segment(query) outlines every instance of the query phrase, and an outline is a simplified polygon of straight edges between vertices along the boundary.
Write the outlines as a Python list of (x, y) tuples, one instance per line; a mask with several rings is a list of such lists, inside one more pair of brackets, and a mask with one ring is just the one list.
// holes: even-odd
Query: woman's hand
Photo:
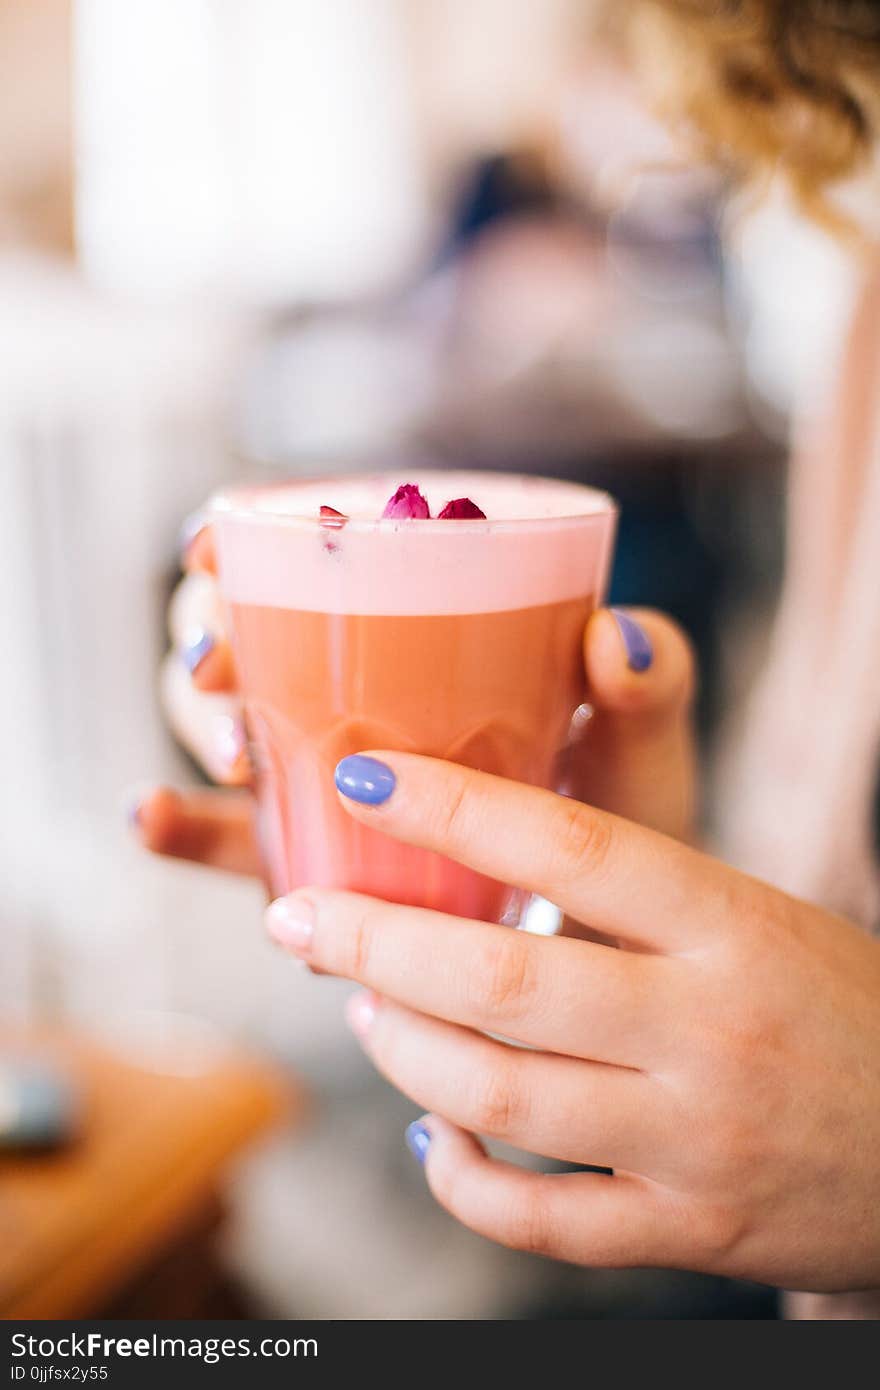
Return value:
[[(695, 764), (690, 715), (694, 683), (692, 656), (686, 638), (671, 620), (653, 611), (601, 609), (588, 622), (584, 640), (585, 675), (593, 712), (571, 754), (568, 777), (572, 792), (605, 809), (684, 840), (694, 834)], [(250, 777), (232, 657), (216, 588), (214, 551), (209, 528), (202, 528), (190, 541), (183, 556), (187, 573), (175, 593), (169, 611), (170, 650), (161, 673), (162, 698), (170, 724), (179, 739), (215, 782), (242, 789)], [(139, 800), (134, 823), (145, 844), (154, 851), (241, 872), (259, 873), (250, 799), (243, 790), (234, 795), (203, 790), (182, 793), (162, 788)]]
[(248, 788), (251, 778), (240, 700), (236, 690), (234, 666), (215, 578), (216, 564), (210, 528), (202, 527), (190, 538), (183, 555), (186, 572), (169, 605), (168, 622), (171, 645), (160, 672), (160, 691), (168, 721), (177, 738), (213, 780), (231, 789), (218, 791), (205, 788), (180, 792), (163, 786), (140, 796), (132, 809), (133, 828), (147, 848), (155, 852), (247, 875), (259, 875), (260, 865), (254, 826), (253, 799)]
[[(356, 979), (369, 988), (351, 1000), (350, 1025), (380, 1071), (430, 1113), (410, 1131), (436, 1199), (467, 1226), (505, 1244), (588, 1265), (684, 1267), (802, 1289), (835, 1290), (880, 1286), (880, 946), (845, 922), (754, 881), (675, 841), (563, 797), (411, 754), (376, 753), (393, 772), (393, 792), (380, 806), (357, 803), (363, 759), (345, 759), (337, 780), (350, 815), (398, 839), (443, 853), (474, 869), (546, 896), (580, 922), (620, 941), (624, 949), (562, 938), (544, 938), (340, 892), (301, 890), (269, 908), (269, 926), (275, 938), (316, 969)], [(614, 1174), (541, 1175), (489, 1158), (474, 1133), (492, 1136), (541, 1155), (614, 1169)], [(529, 1045), (513, 1048), (486, 1032)]]

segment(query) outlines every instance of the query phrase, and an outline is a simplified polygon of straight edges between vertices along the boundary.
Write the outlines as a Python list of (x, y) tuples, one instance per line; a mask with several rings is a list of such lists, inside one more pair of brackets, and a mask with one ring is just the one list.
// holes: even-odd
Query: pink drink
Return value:
[[(256, 771), (262, 847), (270, 893), (277, 895), (308, 884), (350, 889), (485, 920), (511, 917), (512, 890), (436, 855), (403, 845), (354, 821), (340, 807), (332, 776), (338, 759), (355, 752), (390, 749), (419, 752), (551, 788), (572, 715), (584, 697), (582, 638), (586, 618), (605, 593), (615, 522), (615, 507), (607, 495), (569, 483), (502, 475), (422, 472), (415, 478), (436, 513), (450, 497), (471, 496), (490, 520), (376, 520), (401, 479), (389, 475), (315, 480), (225, 492), (212, 503), (222, 589), (227, 605)], [(319, 506), (330, 505), (350, 518), (341, 528), (320, 523)]]

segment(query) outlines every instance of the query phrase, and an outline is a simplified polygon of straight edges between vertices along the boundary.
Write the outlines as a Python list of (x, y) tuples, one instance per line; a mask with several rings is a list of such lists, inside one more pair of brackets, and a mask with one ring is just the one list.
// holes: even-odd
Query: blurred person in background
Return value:
[[(880, 745), (880, 594), (875, 561), (880, 530), (880, 301), (875, 134), (879, 110), (880, 5), (865, 3), (640, 3), (630, 4), (637, 60), (659, 79), (659, 98), (735, 177), (758, 178), (782, 170), (802, 210), (852, 239), (863, 285), (831, 398), (796, 428), (791, 473), (786, 585), (768, 666), (750, 714), (730, 855), (763, 883), (694, 850), (694, 780), (689, 715), (694, 680), (687, 646), (673, 625), (654, 612), (598, 613), (585, 633), (585, 663), (595, 711), (582, 751), (583, 804), (423, 759), (379, 752), (390, 795), (379, 805), (359, 801), (356, 767), (344, 803), (356, 817), (548, 897), (600, 938), (543, 940), (479, 924), (434, 923), (430, 914), (323, 892), (296, 894), (270, 909), (274, 937), (322, 971), (359, 978), (368, 988), (348, 1009), (353, 1030), (384, 1075), (431, 1112), (410, 1130), (410, 1141), (437, 1199), (463, 1223), (498, 1241), (588, 1265), (700, 1269), (808, 1291), (791, 1301), (793, 1316), (873, 1316), (880, 1306), (879, 1210), (876, 1200), (880, 1132), (880, 949), (869, 935), (880, 915), (875, 809)], [(178, 595), (178, 640), (196, 624), (213, 630), (208, 652), (177, 651), (167, 667), (165, 690), (172, 724), (218, 780), (246, 781), (244, 747), (206, 752), (205, 695), (221, 689), (234, 699), (228, 651), (202, 582)], [(152, 849), (251, 872), (257, 868), (246, 792), (230, 803), (161, 791), (139, 806), (140, 832)], [(614, 1172), (546, 1176), (489, 1158), (476, 1132), (572, 1163), (607, 1164)], [(210, 570), (209, 538), (190, 546), (190, 567)], [(512, 1051), (484, 1030), (533, 1045)]]
[[(700, 735), (707, 736), (718, 718), (719, 633), (725, 594), (735, 590), (740, 606), (753, 588), (752, 545), (739, 544), (744, 503), (756, 487), (765, 495), (776, 485), (775, 445), (755, 428), (746, 397), (741, 346), (731, 329), (719, 235), (719, 182), (694, 171), (646, 171), (612, 202), (603, 196), (596, 168), (583, 169), (564, 130), (549, 130), (469, 165), (453, 206), (452, 229), (429, 283), (451, 281), (437, 403), (420, 425), (419, 437), (444, 458), (465, 458), (484, 467), (571, 477), (613, 492), (621, 509), (610, 602), (636, 603), (645, 592), (684, 627), (699, 656), (701, 679), (697, 712)], [(639, 109), (630, 85), (617, 84), (610, 112), (603, 99), (601, 81), (609, 69), (594, 56), (590, 73), (580, 73), (590, 95), (589, 117), (605, 126)], [(646, 120), (631, 138), (615, 141), (612, 158), (633, 164), (645, 159), (652, 126)], [(595, 152), (600, 165), (610, 155), (607, 134)]]

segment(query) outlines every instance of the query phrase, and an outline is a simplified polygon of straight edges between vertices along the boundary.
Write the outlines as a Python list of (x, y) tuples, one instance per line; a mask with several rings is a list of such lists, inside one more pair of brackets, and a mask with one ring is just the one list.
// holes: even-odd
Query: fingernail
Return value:
[(276, 899), (267, 908), (265, 916), (266, 927), (273, 939), (301, 959), (307, 958), (310, 953), (314, 931), (315, 911), (314, 905), (306, 899), (296, 896)]
[(361, 1040), (365, 1039), (373, 1024), (377, 1013), (378, 997), (371, 991), (364, 991), (351, 996), (348, 1000), (345, 1007), (345, 1015), (347, 1023), (353, 1033)]
[(424, 1165), (431, 1142), (431, 1133), (422, 1121), (415, 1121), (408, 1126), (405, 1132), (406, 1143), (419, 1164)]
[(204, 660), (214, 648), (216, 644), (215, 639), (212, 634), (202, 629), (197, 629), (190, 636), (181, 651), (181, 659), (191, 675), (194, 675)]
[(231, 769), (243, 754), (246, 747), (246, 734), (242, 720), (231, 716), (220, 716), (216, 722), (215, 745), (218, 756), (227, 767)]
[(646, 632), (632, 617), (618, 609), (612, 608), (611, 612), (615, 619), (626, 650), (628, 666), (633, 671), (639, 673), (646, 671), (653, 663), (653, 650), (651, 642)]
[(143, 813), (145, 805), (158, 789), (155, 785), (148, 783), (142, 785), (129, 786), (122, 794), (119, 807), (120, 813), (124, 816), (129, 829), (138, 834), (144, 830)]
[(338, 790), (347, 797), (359, 803), (370, 805), (382, 804), (390, 798), (396, 786), (396, 777), (387, 765), (376, 759), (356, 753), (341, 760), (335, 769), (335, 784)]

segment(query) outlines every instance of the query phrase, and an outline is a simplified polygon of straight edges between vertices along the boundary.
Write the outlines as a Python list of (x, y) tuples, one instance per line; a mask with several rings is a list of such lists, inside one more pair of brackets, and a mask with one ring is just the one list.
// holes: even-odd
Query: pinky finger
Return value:
[(205, 789), (179, 792), (166, 787), (158, 787), (143, 795), (128, 809), (133, 830), (145, 847), (155, 853), (251, 876), (259, 876), (261, 868), (254, 824), (254, 804), (250, 795), (243, 791), (220, 791)]
[(593, 1173), (541, 1174), (490, 1158), (476, 1137), (432, 1113), (410, 1127), (406, 1135), (412, 1151), (424, 1165), (428, 1184), (439, 1203), (465, 1226), (499, 1244), (577, 1264), (597, 1267), (676, 1266), (688, 1260), (686, 1252), (678, 1248), (677, 1232), (684, 1223), (677, 1219), (665, 1193), (631, 1174), (609, 1175)]

